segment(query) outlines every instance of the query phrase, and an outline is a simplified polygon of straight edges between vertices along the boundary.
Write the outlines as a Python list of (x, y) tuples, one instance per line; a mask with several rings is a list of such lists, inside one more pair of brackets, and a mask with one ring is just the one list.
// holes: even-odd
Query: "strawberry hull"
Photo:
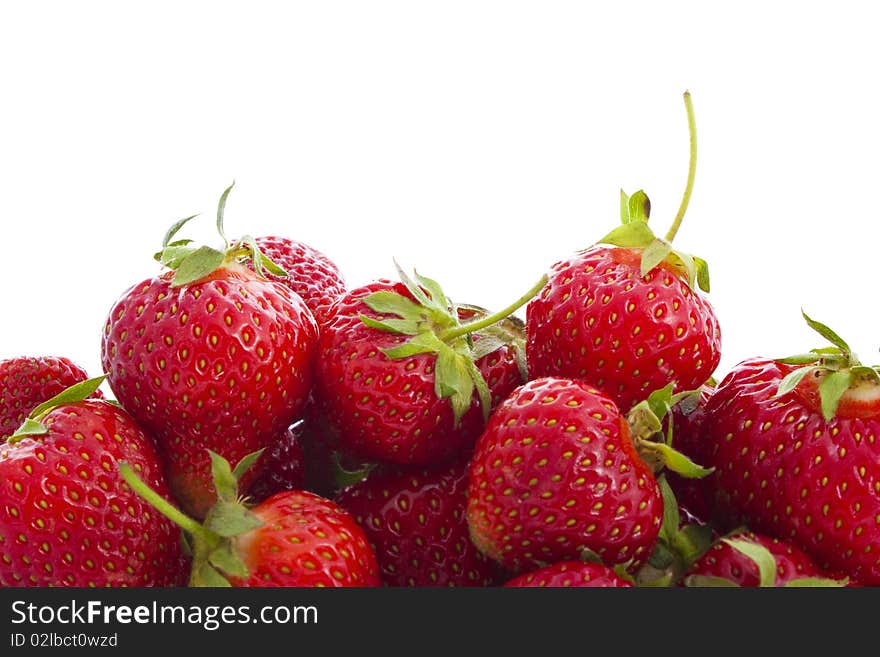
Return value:
[(270, 445), (302, 412), (311, 384), (317, 325), (302, 300), (281, 284), (267, 282), (239, 265), (222, 267), (205, 278), (185, 286), (172, 287), (170, 273), (143, 281), (129, 289), (111, 309), (102, 338), (102, 362), (117, 399), (157, 440), (172, 490), (186, 510), (201, 518), (214, 499), (207, 447), (235, 463), (247, 454)]

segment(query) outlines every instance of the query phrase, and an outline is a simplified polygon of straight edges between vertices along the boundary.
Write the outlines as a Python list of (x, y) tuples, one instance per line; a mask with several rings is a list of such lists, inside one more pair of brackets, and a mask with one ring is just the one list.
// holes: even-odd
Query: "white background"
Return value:
[(822, 345), (801, 322), (799, 307), (837, 328), (870, 363), (880, 361), (876, 292), (880, 169), (880, 114), (877, 22), (867, 2), (690, 2), (415, 2), (78, 2), (0, 4), (0, 301), (0, 356), (64, 354), (98, 373), (100, 330), (110, 305), (128, 286), (158, 271), (151, 257), (170, 223), (194, 212), (206, 213), (190, 232), (212, 240), (215, 200), (232, 179), (238, 181), (227, 208), (228, 233), (281, 234), (310, 243), (334, 258), (353, 286), (393, 273), (392, 257), (441, 281), (453, 299), (496, 308), (521, 295), (551, 263), (593, 242), (617, 224), (619, 188), (647, 190), (653, 202), (652, 224), (662, 235), (677, 209), (686, 174), (688, 146), (682, 91), (692, 90), (701, 145), (695, 191), (677, 246), (708, 259), (724, 345), (720, 375), (745, 356), (783, 355)]

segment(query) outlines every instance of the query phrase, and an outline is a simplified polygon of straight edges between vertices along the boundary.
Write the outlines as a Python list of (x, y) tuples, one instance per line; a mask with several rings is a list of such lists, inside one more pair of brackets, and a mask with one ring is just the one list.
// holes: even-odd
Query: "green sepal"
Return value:
[(618, 226), (597, 242), (620, 247), (632, 248), (633, 247), (647, 247), (655, 238), (653, 232), (646, 223), (640, 221), (636, 221)]
[[(444, 344), (438, 353), (435, 369), (435, 392), (439, 398), (449, 397), (453, 408), (456, 428), (460, 420), (470, 407), (476, 380), (472, 376), (473, 370), (482, 378), (468, 357), (457, 353), (450, 347)], [(484, 411), (489, 409), (484, 407)]]
[(650, 393), (646, 401), (648, 406), (657, 419), (659, 423), (671, 409), (674, 405), (673, 394), (674, 384), (670, 383), (665, 386)]
[[(430, 278), (421, 275), (416, 271), (413, 272), (421, 288), (427, 290), (429, 297), (433, 301), (437, 308), (445, 312), (451, 304), (445, 294), (438, 282)], [(453, 313), (453, 318), (457, 320), (457, 316)]]
[(231, 185), (225, 189), (220, 198), (218, 204), (216, 222), (217, 229), (227, 248), (229, 247), (229, 241), (226, 237), (223, 222), (224, 224), (224, 216), (227, 199), (235, 184), (234, 180)]
[(244, 562), (234, 550), (229, 542), (222, 542), (219, 546), (214, 549), (208, 556), (209, 563), (224, 574), (232, 577), (245, 578), (249, 576), (249, 572)]
[(831, 421), (835, 416), (839, 402), (842, 396), (849, 388), (852, 382), (853, 378), (851, 370), (842, 370), (829, 372), (822, 380), (819, 385), (819, 392), (823, 417), (827, 421)]
[(675, 555), (665, 542), (657, 542), (654, 547), (648, 560), (648, 564), (652, 567), (660, 571), (664, 571), (670, 568), (675, 562)]
[(820, 356), (815, 350), (809, 353), (798, 354), (788, 357), (775, 359), (775, 362), (791, 365), (808, 365), (817, 363), (820, 359)]
[[(195, 214), (178, 221), (169, 228), (162, 242), (163, 250), (172, 244), (172, 240), (178, 231), (187, 223), (199, 214)], [(181, 245), (181, 242), (189, 242), (189, 240), (183, 240), (174, 243), (175, 247)]]
[(652, 578), (639, 579), (637, 586), (641, 588), (667, 588), (671, 586), (674, 580), (674, 574), (670, 570)]
[(592, 563), (601, 565), (605, 565), (601, 557), (598, 553), (591, 549), (587, 547), (580, 548), (579, 556), (579, 560), (586, 563)]
[(427, 331), (416, 335), (408, 341), (389, 349), (383, 349), (382, 352), (390, 358), (395, 359), (403, 358), (423, 353), (439, 353), (443, 348), (450, 349), (433, 332)]
[(839, 335), (827, 326), (811, 318), (801, 309), (802, 316), (806, 322), (811, 328), (846, 354), (852, 354), (850, 347)]
[(217, 270), (224, 263), (225, 254), (210, 247), (202, 246), (184, 257), (179, 263), (171, 283), (172, 287), (179, 287), (199, 280)]
[(839, 588), (846, 587), (850, 580), (846, 578), (839, 580), (829, 578), (811, 577), (805, 577), (796, 579), (790, 580), (783, 585), (784, 588)]
[(738, 584), (729, 579), (715, 576), (697, 575), (692, 575), (685, 578), (684, 583), (686, 587), (732, 588), (741, 588)]
[(679, 531), (680, 525), (680, 513), (678, 504), (673, 491), (665, 475), (661, 474), (656, 480), (660, 488), (663, 505), (663, 511), (662, 522), (659, 535), (666, 543), (672, 545)]
[(777, 570), (778, 566), (775, 558), (771, 552), (764, 546), (749, 541), (738, 539), (723, 538), (722, 541), (750, 559), (757, 565), (759, 572), (759, 587), (774, 587), (776, 582)]
[(689, 567), (711, 547), (713, 539), (713, 528), (709, 525), (691, 524), (683, 527), (675, 537), (675, 547), (685, 565)]
[(647, 223), (649, 219), (651, 207), (649, 198), (643, 190), (638, 190), (632, 196), (628, 196), (622, 188), (620, 191), (621, 207), (621, 224), (627, 224), (635, 222)]
[(399, 277), (401, 281), (417, 301), (427, 308), (438, 308), (432, 299), (427, 296), (424, 290), (409, 277), (396, 260), (394, 260), (394, 264)]
[(377, 467), (377, 463), (371, 463), (363, 464), (362, 467), (356, 470), (347, 470), (342, 466), (339, 452), (333, 452), (331, 456), (333, 465), (333, 481), (339, 489), (343, 489), (361, 482), (368, 477), (371, 472)]
[(211, 464), (211, 468), (213, 481), (218, 499), (231, 502), (237, 501), (238, 497), (238, 482), (232, 471), (230, 464), (226, 459), (208, 448)]
[(226, 588), (231, 586), (230, 582), (217, 571), (211, 564), (206, 561), (200, 564), (191, 577), (190, 585), (194, 587)]
[(878, 372), (876, 368), (862, 365), (858, 365), (851, 368), (850, 370), (854, 378), (854, 380), (858, 378), (862, 379), (871, 380), (880, 384), (880, 372)]
[(247, 235), (239, 240), (233, 247), (228, 247), (227, 254), (228, 259), (230, 251), (237, 254), (243, 244), (245, 251), (243, 256), (250, 259), (253, 264), (256, 274), (262, 278), (266, 278), (264, 270), (277, 276), (286, 277), (289, 275), (287, 271), (272, 260), (262, 252), (253, 236)]
[(387, 332), (405, 335), (416, 335), (420, 330), (419, 322), (406, 319), (393, 319), (377, 320), (360, 313), (359, 318), (366, 326)]
[(384, 314), (393, 314), (397, 315), (402, 319), (409, 320), (417, 322), (423, 318), (424, 312), (423, 308), (408, 298), (396, 292), (389, 290), (381, 290), (364, 297), (363, 302), (370, 308), (376, 312)]
[(817, 371), (818, 368), (814, 367), (802, 367), (792, 371), (783, 378), (779, 385), (775, 396), (779, 397), (795, 389), (804, 377), (813, 372)]
[(710, 292), (710, 279), (708, 263), (703, 259), (697, 256), (693, 256), (694, 263), (696, 268), (696, 280), (698, 287), (706, 293)]
[(673, 250), (671, 244), (659, 238), (654, 238), (644, 249), (641, 256), (640, 267), (640, 272), (642, 276), (646, 275), (668, 257)]
[(263, 521), (238, 501), (232, 502), (220, 499), (209, 512), (204, 526), (218, 535), (227, 538), (236, 536), (246, 533), (263, 525)]
[(488, 422), (491, 406), (491, 393), (488, 384), (472, 358), (464, 356), (460, 356), (466, 370), (477, 391), (478, 397), (480, 401), (484, 423)]
[(262, 448), (246, 455), (240, 459), (232, 471), (232, 475), (237, 483), (242, 477), (259, 459), (265, 450), (265, 448)]
[(697, 464), (684, 454), (664, 443), (648, 441), (644, 441), (639, 444), (640, 449), (645, 449), (654, 452), (662, 464), (670, 470), (686, 478), (702, 478), (712, 473), (715, 468), (705, 468)]
[(48, 433), (48, 430), (42, 423), (30, 418), (26, 418), (22, 424), (6, 441), (9, 444), (14, 444), (26, 437), (31, 436), (44, 435)]

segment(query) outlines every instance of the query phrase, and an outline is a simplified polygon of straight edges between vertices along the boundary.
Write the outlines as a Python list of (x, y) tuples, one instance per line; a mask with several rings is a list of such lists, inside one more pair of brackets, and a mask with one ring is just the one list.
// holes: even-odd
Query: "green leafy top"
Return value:
[(166, 233), (162, 243), (162, 249), (153, 256), (158, 262), (176, 272), (172, 281), (172, 286), (182, 286), (199, 280), (230, 263), (251, 260), (258, 275), (264, 277), (264, 269), (278, 276), (286, 276), (287, 272), (262, 253), (253, 237), (248, 235), (231, 243), (226, 236), (224, 226), (224, 215), (227, 198), (235, 183), (233, 182), (223, 193), (218, 204), (216, 219), (217, 230), (224, 243), (224, 249), (220, 250), (205, 246), (195, 246), (190, 239), (174, 239), (182, 227), (198, 215), (192, 215), (176, 222)]
[[(470, 407), (473, 393), (476, 388), (484, 418), (488, 420), (491, 404), (490, 390), (475, 361), (509, 342), (522, 351), (522, 336), (515, 335), (515, 323), (505, 322), (512, 313), (531, 299), (548, 282), (546, 275), (524, 295), (511, 305), (498, 312), (489, 314), (473, 306), (457, 306), (450, 301), (436, 281), (414, 272), (414, 280), (395, 263), (400, 279), (413, 298), (408, 297), (391, 290), (378, 291), (364, 298), (364, 302), (370, 309), (386, 317), (378, 319), (361, 314), (360, 319), (366, 326), (386, 332), (411, 336), (406, 342), (382, 352), (391, 359), (403, 359), (418, 354), (436, 354), (434, 373), (435, 394), (440, 399), (450, 398), (453, 410), (456, 426)], [(459, 307), (477, 313), (476, 319), (463, 323), (459, 318)], [(517, 360), (524, 365), (524, 359)]]
[(120, 474), (129, 486), (161, 513), (183, 529), (188, 534), (188, 546), (194, 558), (189, 586), (230, 587), (229, 577), (246, 578), (249, 574), (247, 567), (236, 549), (235, 538), (262, 526), (264, 522), (252, 512), (238, 493), (238, 483), (243, 474), (256, 463), (263, 450), (254, 452), (243, 457), (233, 469), (227, 460), (209, 449), (213, 479), (217, 495), (217, 501), (201, 524), (183, 513), (144, 483), (127, 463), (119, 463)]
[(39, 405), (31, 411), (20, 427), (6, 441), (12, 445), (27, 436), (43, 435), (49, 432), (42, 421), (49, 412), (59, 406), (79, 402), (89, 398), (100, 386), (106, 378), (106, 374), (74, 384)]
[(674, 249), (671, 244), (680, 226), (690, 200), (695, 176), (697, 148), (695, 119), (689, 92), (685, 92), (684, 97), (687, 114), (690, 139), (690, 155), (687, 182), (680, 206), (672, 225), (664, 238), (657, 237), (648, 225), (651, 206), (648, 197), (642, 189), (629, 196), (621, 189), (620, 194), (620, 205), (621, 225), (610, 232), (597, 242), (627, 248), (641, 249), (641, 275), (644, 276), (662, 263), (667, 262), (684, 272), (690, 287), (695, 290), (698, 288), (706, 292), (710, 290), (709, 272), (707, 262), (701, 258)]
[(860, 363), (857, 356), (843, 339), (826, 325), (814, 320), (801, 310), (802, 316), (809, 326), (832, 344), (832, 346), (814, 349), (810, 352), (776, 360), (781, 363), (801, 366), (787, 374), (780, 383), (776, 395), (781, 396), (796, 388), (808, 374), (820, 378), (818, 389), (823, 417), (829, 422), (835, 417), (840, 401), (846, 391), (863, 383), (880, 384), (880, 367), (865, 366)]
[(663, 432), (663, 421), (675, 405), (689, 401), (700, 394), (699, 390), (682, 392), (673, 394), (674, 384), (670, 383), (663, 388), (652, 392), (647, 399), (633, 406), (627, 416), (631, 437), (641, 457), (658, 472), (665, 467), (687, 478), (702, 478), (711, 473), (712, 469), (705, 468), (695, 463), (684, 454), (674, 449), (672, 445), (673, 435), (672, 416), (669, 414), (667, 430)]

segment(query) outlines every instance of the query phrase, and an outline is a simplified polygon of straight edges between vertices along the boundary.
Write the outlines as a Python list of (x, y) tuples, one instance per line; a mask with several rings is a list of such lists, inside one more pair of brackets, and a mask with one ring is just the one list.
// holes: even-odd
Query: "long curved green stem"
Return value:
[(193, 519), (186, 515), (171, 504), (147, 485), (134, 471), (127, 463), (121, 461), (118, 465), (121, 476), (132, 489), (166, 517), (187, 532), (208, 542), (216, 542), (219, 537)]
[(549, 279), (546, 273), (527, 293), (505, 308), (501, 310), (471, 322), (447, 329), (440, 333), (438, 337), (444, 342), (447, 342), (463, 335), (469, 334), (495, 324), (510, 315), (530, 300), (545, 286)]
[(689, 135), (690, 135), (690, 150), (688, 174), (685, 190), (679, 208), (672, 225), (664, 238), (671, 243), (678, 231), (689, 204), (694, 182), (696, 168), (697, 154), (697, 139), (695, 117), (691, 97), (689, 91), (685, 91), (684, 95), (684, 99), (687, 115)]

